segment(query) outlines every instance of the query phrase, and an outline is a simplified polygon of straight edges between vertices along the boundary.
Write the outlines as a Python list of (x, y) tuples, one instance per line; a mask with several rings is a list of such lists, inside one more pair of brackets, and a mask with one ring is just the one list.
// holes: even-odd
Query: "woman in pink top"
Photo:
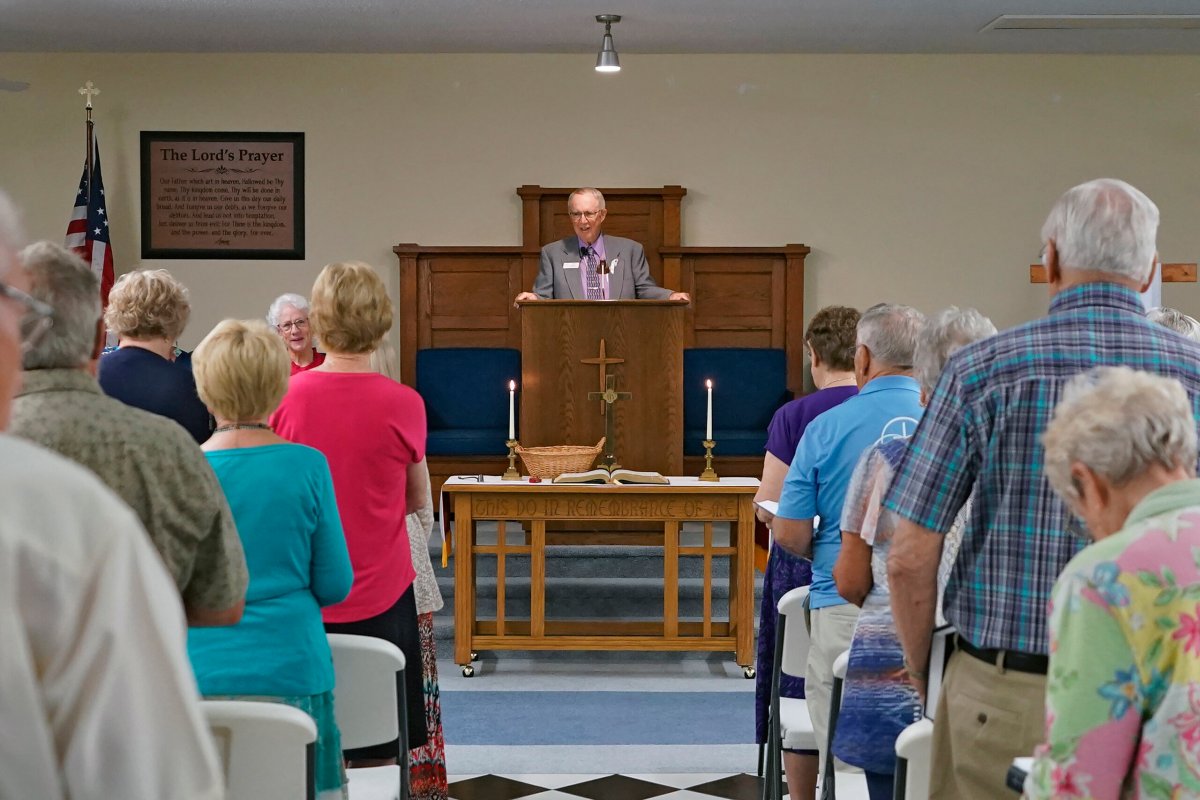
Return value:
[[(326, 348), (326, 359), (320, 366), (293, 376), (284, 400), (270, 422), (279, 436), (319, 449), (328, 460), (354, 573), (354, 584), (346, 600), (323, 610), (327, 632), (376, 636), (398, 644), (411, 668), (406, 670), (404, 691), (408, 709), (408, 746), (415, 749), (426, 742), (420, 665), (421, 657), (413, 583), (415, 576), (405, 522), (406, 515), (427, 503), (427, 479), (421, 465), (425, 456), (426, 418), (423, 400), (415, 391), (374, 371), (369, 357), (392, 325), (392, 309), (383, 282), (370, 266), (357, 262), (328, 264), (313, 286), (310, 322)], [(346, 751), (354, 766), (398, 758), (399, 741), (387, 745)]]

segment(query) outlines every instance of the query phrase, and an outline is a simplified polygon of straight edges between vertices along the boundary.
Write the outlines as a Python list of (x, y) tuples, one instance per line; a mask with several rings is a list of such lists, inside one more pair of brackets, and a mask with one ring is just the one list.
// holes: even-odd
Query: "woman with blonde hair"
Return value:
[(186, 326), (191, 312), (187, 289), (167, 270), (135, 270), (122, 276), (111, 289), (104, 315), (104, 325), (119, 338), (119, 349), (100, 358), (97, 378), (105, 394), (127, 404), (174, 420), (184, 427), (199, 444), (207, 440), (213, 426), (207, 410), (197, 394), (193, 376), (186, 362), (176, 360), (176, 341)]
[(323, 796), (342, 797), (345, 784), (340, 737), (334, 716), (332, 656), (322, 623), (321, 609), (343, 600), (349, 593), (353, 576), (327, 460), (319, 451), (281, 439), (266, 422), (288, 388), (288, 356), (281, 340), (263, 322), (226, 320), (211, 331), (194, 352), (194, 366), (199, 393), (218, 421), (217, 429), (202, 447), (225, 492), (241, 538), (250, 577), (243, 618), (236, 626), (189, 630), (189, 653), (202, 695), (276, 700), (300, 708), (313, 718), (319, 730), (315, 755), (317, 791)]
[[(346, 600), (323, 611), (327, 631), (380, 637), (398, 645), (413, 668), (405, 670), (405, 684), (397, 688), (407, 699), (409, 748), (423, 747), (427, 739), (422, 688), (421, 657), (414, 587), (415, 573), (406, 526), (406, 514), (425, 505), (428, 489), (422, 462), (425, 457), (426, 417), (423, 399), (413, 390), (373, 370), (370, 357), (392, 325), (392, 308), (382, 280), (369, 265), (357, 261), (326, 265), (312, 289), (310, 323), (326, 349), (325, 363), (291, 378), (287, 395), (272, 419), (276, 431), (284, 438), (319, 449), (329, 460), (346, 540), (354, 567), (354, 585)], [(400, 753), (399, 741), (346, 752), (353, 766), (392, 762)]]

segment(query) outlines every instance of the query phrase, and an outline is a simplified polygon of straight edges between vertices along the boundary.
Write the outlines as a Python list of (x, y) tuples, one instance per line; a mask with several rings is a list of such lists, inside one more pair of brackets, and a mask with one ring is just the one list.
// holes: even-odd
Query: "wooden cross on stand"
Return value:
[[(1161, 263), (1162, 282), (1166, 283), (1197, 283), (1197, 263)], [(1047, 283), (1045, 267), (1039, 264), (1030, 265), (1029, 283)]]
[[(587, 364), (598, 365), (599, 369), (599, 384), (600, 392), (604, 392), (610, 388), (607, 378), (607, 365), (624, 363), (624, 358), (610, 358), (606, 356), (606, 340), (601, 338), (599, 345), (599, 356), (595, 358), (589, 358), (581, 359), (581, 363)], [(600, 413), (604, 416), (607, 412), (608, 404), (602, 401), (600, 407)], [(598, 395), (599, 393), (590, 393), (589, 398), (593, 395)]]
[[(605, 411), (605, 453), (603, 467), (610, 472), (621, 467), (615, 462), (614, 449), (614, 421), (615, 413)], [(588, 399), (600, 399), (606, 408), (618, 400), (631, 399), (633, 394), (629, 392), (619, 392), (615, 390), (615, 376), (607, 375), (605, 391), (601, 392), (592, 392), (588, 393)]]

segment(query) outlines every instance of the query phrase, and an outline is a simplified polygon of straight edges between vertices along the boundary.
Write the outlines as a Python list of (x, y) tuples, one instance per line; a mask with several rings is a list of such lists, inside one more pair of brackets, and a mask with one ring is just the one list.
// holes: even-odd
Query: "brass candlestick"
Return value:
[(505, 442), (509, 449), (508, 456), (509, 464), (508, 468), (501, 477), (504, 481), (520, 480), (521, 476), (515, 466), (516, 454), (515, 448), (519, 445), (519, 440), (511, 439)]
[(699, 480), (706, 481), (716, 482), (720, 480), (712, 465), (712, 451), (715, 446), (715, 441), (710, 439), (706, 439), (702, 443), (706, 450), (705, 459), (706, 457), (706, 465), (704, 470), (699, 477)]

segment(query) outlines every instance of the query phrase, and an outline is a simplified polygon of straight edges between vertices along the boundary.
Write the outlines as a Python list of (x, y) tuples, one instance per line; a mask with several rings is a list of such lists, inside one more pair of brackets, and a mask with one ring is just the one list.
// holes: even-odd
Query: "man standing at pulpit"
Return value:
[(604, 197), (596, 188), (581, 188), (572, 192), (567, 201), (568, 212), (575, 234), (544, 246), (541, 252), (540, 268), (532, 292), (522, 292), (516, 297), (517, 301), (544, 299), (609, 300), (632, 299), (664, 299), (690, 301), (688, 294), (659, 287), (650, 275), (642, 245), (627, 238), (604, 235), (601, 230), (606, 214)]

